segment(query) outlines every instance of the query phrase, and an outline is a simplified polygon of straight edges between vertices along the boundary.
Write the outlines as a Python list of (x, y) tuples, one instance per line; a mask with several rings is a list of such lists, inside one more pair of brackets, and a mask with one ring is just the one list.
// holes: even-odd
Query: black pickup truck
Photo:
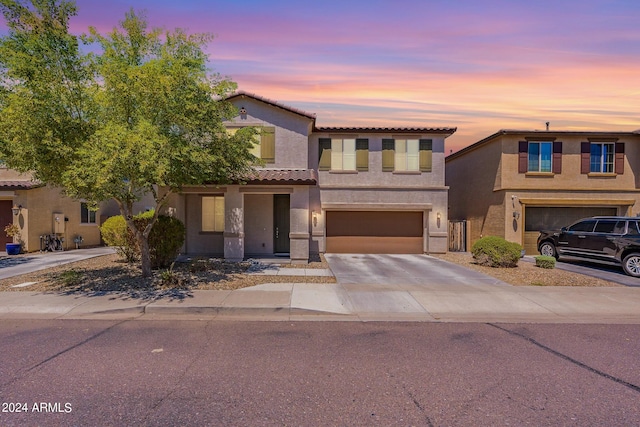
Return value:
[(596, 261), (621, 264), (625, 273), (634, 277), (640, 277), (640, 217), (594, 217), (583, 219), (558, 231), (541, 231), (537, 243), (538, 250), (541, 254), (558, 258), (563, 255)]

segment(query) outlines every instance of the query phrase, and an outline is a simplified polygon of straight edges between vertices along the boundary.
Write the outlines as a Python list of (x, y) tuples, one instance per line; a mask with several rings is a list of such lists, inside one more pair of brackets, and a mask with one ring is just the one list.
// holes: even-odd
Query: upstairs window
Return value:
[(431, 172), (432, 168), (432, 140), (428, 139), (382, 139), (382, 171), (398, 171), (396, 172), (410, 171)]
[(547, 173), (560, 174), (562, 171), (562, 159), (563, 145), (562, 141), (547, 141), (525, 140), (519, 142), (518, 151), (518, 172), (523, 174), (528, 173)]
[(625, 143), (610, 141), (612, 142), (594, 140), (596, 141), (584, 142), (581, 143), (581, 174), (615, 174), (619, 175), (624, 174), (625, 152)]
[[(261, 159), (266, 163), (275, 163), (275, 127), (258, 127), (258, 134), (250, 152), (252, 154), (256, 157)], [(227, 128), (227, 132), (232, 136), (239, 128)]]
[(368, 171), (368, 139), (360, 138), (319, 138), (319, 170), (344, 171)]
[(528, 172), (552, 172), (552, 142), (528, 142)]
[(611, 143), (590, 143), (590, 172), (595, 173), (613, 173), (614, 169), (614, 154), (615, 144)]

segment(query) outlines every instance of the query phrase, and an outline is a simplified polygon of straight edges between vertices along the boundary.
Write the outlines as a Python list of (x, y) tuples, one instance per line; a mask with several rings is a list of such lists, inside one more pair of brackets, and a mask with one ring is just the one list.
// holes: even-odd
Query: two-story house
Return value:
[(466, 220), (469, 244), (484, 236), (496, 235), (521, 244), (529, 254), (537, 254), (536, 240), (541, 229), (558, 229), (581, 218), (598, 215), (636, 215), (640, 213), (640, 132), (594, 132), (501, 130), (445, 158), (446, 172), (446, 183), (449, 188), (449, 218), (453, 220)]
[(444, 139), (455, 132), (456, 128), (317, 128), (315, 115), (254, 95), (240, 92), (227, 99), (237, 107), (239, 114), (225, 124), (229, 132), (248, 125), (261, 129), (260, 139), (253, 152), (265, 162), (245, 184), (220, 186), (216, 184), (185, 188), (170, 199), (169, 205), (176, 216), (184, 221), (187, 229), (184, 253), (221, 255), (230, 260), (239, 260), (251, 256), (276, 254), (290, 257), (291, 263), (306, 263), (311, 255), (323, 252), (379, 253), (414, 253), (447, 252), (447, 191), (444, 180)]

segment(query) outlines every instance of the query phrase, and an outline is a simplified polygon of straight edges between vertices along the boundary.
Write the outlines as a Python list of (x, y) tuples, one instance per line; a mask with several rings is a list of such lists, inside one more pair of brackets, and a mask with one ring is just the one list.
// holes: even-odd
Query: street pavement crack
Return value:
[(636, 392), (640, 393), (640, 386), (633, 384), (622, 379), (611, 375), (590, 366), (577, 360), (572, 358), (541, 343), (532, 338), (528, 337), (523, 334), (507, 329), (491, 323), (486, 324), (514, 336), (521, 338), (538, 347), (548, 352), (590, 372), (600, 376), (604, 378), (622, 385)]
[(406, 386), (402, 385), (404, 390), (411, 399), (413, 403), (423, 415), (425, 418), (426, 426), (431, 427), (435, 426), (434, 425), (427, 413), (425, 409), (417, 399), (412, 392), (407, 389)]
[(25, 374), (29, 373), (64, 354), (65, 354), (97, 338), (116, 327), (126, 322), (129, 322), (129, 320), (124, 320), (114, 324), (103, 330), (65, 349), (54, 354), (34, 365), (24, 370), (22, 374), (18, 375), (6, 383), (3, 383), (0, 387), (0, 389), (4, 388), (14, 383), (24, 377)]

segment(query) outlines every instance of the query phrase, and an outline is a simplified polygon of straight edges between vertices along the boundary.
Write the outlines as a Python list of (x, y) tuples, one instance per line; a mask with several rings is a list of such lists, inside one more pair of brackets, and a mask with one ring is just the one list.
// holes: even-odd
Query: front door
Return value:
[(7, 237), (4, 231), (5, 226), (13, 223), (12, 207), (13, 205), (11, 200), (0, 200), (0, 242), (3, 243), (0, 248), (0, 251), (4, 251), (4, 243), (8, 243), (13, 243), (13, 238)]
[(289, 237), (290, 227), (290, 195), (286, 194), (282, 195), (275, 194), (274, 197), (274, 253), (290, 253), (290, 241)]

